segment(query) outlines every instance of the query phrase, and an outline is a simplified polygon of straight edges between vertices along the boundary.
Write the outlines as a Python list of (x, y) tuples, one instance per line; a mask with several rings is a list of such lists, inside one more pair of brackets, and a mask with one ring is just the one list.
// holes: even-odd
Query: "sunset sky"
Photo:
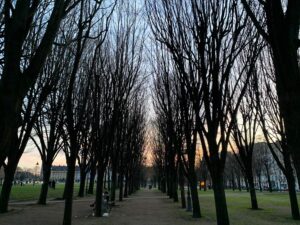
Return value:
[[(37, 161), (41, 167), (41, 161), (39, 153), (37, 149), (33, 143), (31, 142), (29, 143), (28, 143), (27, 147), (24, 153), (21, 158), (18, 166), (25, 169), (26, 168), (35, 168)], [(63, 152), (61, 152), (57, 157), (55, 160), (53, 165), (65, 165), (65, 157)]]

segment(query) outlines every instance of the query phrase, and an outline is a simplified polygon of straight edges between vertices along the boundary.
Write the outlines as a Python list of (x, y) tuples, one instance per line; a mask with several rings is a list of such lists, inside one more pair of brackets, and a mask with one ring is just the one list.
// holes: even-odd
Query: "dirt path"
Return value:
[[(110, 213), (109, 217), (96, 218), (92, 216), (92, 211), (89, 205), (93, 200), (92, 198), (87, 198), (74, 201), (73, 214), (73, 224), (76, 225), (133, 225), (190, 225), (199, 224), (199, 220), (192, 218), (190, 214), (179, 208), (179, 204), (173, 204), (171, 200), (156, 190), (140, 190), (140, 191), (121, 202), (117, 202), (117, 206), (113, 208), (112, 212)], [(0, 215), (0, 224), (11, 225), (55, 225), (62, 224), (63, 210), (64, 205), (63, 202), (51, 202), (46, 206), (40, 206), (33, 204), (25, 204), (27, 205), (17, 204), (11, 205), (12, 210), (6, 214)]]
[(107, 224), (118, 225), (188, 225), (199, 224), (199, 220), (193, 219), (190, 214), (185, 212), (185, 210), (179, 208), (178, 204), (173, 204), (172, 200), (168, 199), (166, 196), (155, 190), (142, 190), (128, 199), (117, 208), (113, 209), (110, 218), (107, 218)]

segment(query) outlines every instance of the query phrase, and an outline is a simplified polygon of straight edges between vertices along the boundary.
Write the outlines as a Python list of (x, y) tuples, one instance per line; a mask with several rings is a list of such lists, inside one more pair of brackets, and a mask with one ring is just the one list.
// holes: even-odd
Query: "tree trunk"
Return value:
[(299, 175), (296, 171), (297, 177), (298, 187), (298, 191), (300, 191), (300, 172)]
[(50, 166), (43, 162), (42, 169), (43, 167), (43, 183), (41, 189), (40, 195), (39, 197), (38, 204), (45, 205), (46, 203), (48, 191), (49, 186), (49, 182), (51, 173), (51, 164)]
[(66, 181), (68, 180), (65, 180), (65, 187), (63, 193), (62, 199), (65, 200), (66, 198), (66, 190), (67, 192), (66, 187)]
[(294, 220), (299, 220), (300, 218), (299, 212), (299, 208), (298, 203), (296, 190), (295, 185), (295, 180), (293, 174), (289, 174), (291, 175), (286, 176), (289, 190), (289, 195), (291, 207), (292, 216)]
[(262, 185), (261, 178), (261, 174), (258, 174), (258, 179), (260, 192), (262, 192)]
[(120, 174), (119, 183), (120, 181), (119, 186), (119, 201), (123, 201), (123, 186), (124, 188), (123, 179), (123, 173), (121, 170)]
[(95, 210), (95, 216), (98, 217), (102, 217), (103, 213), (102, 212), (102, 208), (103, 190), (103, 185), (104, 173), (104, 169), (99, 168), (97, 172), (97, 180), (96, 193)]
[(86, 176), (85, 187), (85, 193), (87, 196), (88, 192), (89, 182), (88, 172)]
[(176, 185), (177, 182), (175, 181), (177, 180), (175, 166), (174, 157), (171, 155), (169, 159), (169, 168), (168, 166), (169, 171), (167, 172), (169, 172), (168, 191), (169, 198), (174, 198), (172, 199), (176, 202), (178, 202), (177, 186)]
[(242, 190), (241, 183), (241, 178), (240, 174), (237, 178), (238, 185), (238, 189), (241, 193)]
[(90, 176), (90, 178), (88, 190), (88, 194), (93, 194), (95, 179), (96, 173), (96, 169), (95, 167), (91, 167)]
[(191, 180), (190, 187), (192, 200), (193, 210), (193, 217), (196, 218), (200, 218), (201, 216), (200, 205), (198, 196), (197, 183), (197, 179), (195, 171), (192, 168), (189, 173), (190, 173)]
[(232, 189), (234, 192), (236, 188), (235, 183), (235, 179), (233, 171), (231, 173)]
[(161, 189), (162, 193), (166, 193), (166, 180), (165, 176), (163, 176), (161, 182)]
[(131, 177), (130, 175), (129, 184), (129, 195), (131, 195), (134, 191), (133, 178), (132, 176), (133, 176), (133, 173), (132, 175)]
[(204, 181), (204, 191), (207, 191), (207, 178), (205, 178)]
[(125, 180), (124, 196), (124, 198), (126, 198), (128, 197), (128, 184), (129, 186), (128, 177), (128, 171), (126, 171)]
[(251, 208), (255, 210), (258, 209), (258, 205), (256, 196), (256, 192), (254, 183), (253, 176), (249, 175), (248, 174), (247, 178), (249, 186), (250, 192), (251, 204)]
[(158, 176), (157, 181), (157, 186), (158, 190), (162, 191), (161, 184), (161, 178), (162, 180), (161, 176)]
[(299, 130), (300, 124), (300, 88), (299, 90), (300, 83), (298, 54), (299, 42), (297, 42), (298, 38), (299, 25), (297, 19), (297, 15), (298, 6), (296, 7), (292, 7), (289, 13), (289, 17), (282, 17), (284, 21), (280, 20), (276, 14), (281, 14), (281, 12), (269, 12), (273, 9), (269, 7), (268, 21), (267, 25), (270, 32), (270, 44), (272, 48), (273, 58), (273, 63), (275, 68), (276, 86), (280, 109), (280, 111), (283, 117), (286, 130), (286, 133), (288, 149), (291, 153), (296, 172), (298, 179), (300, 178), (300, 155), (299, 146), (300, 134)]
[(290, 203), (291, 207), (292, 218), (296, 220), (299, 220), (300, 218), (298, 202), (297, 197), (296, 189), (295, 184), (295, 180), (294, 173), (290, 156), (289, 151), (286, 151), (284, 155), (283, 154), (285, 169), (285, 174), (288, 186)]
[(72, 213), (73, 195), (74, 187), (75, 171), (76, 159), (75, 157), (68, 160), (67, 161), (67, 176), (65, 186), (64, 196), (65, 198), (64, 217), (63, 218), (63, 225), (71, 225), (72, 221)]
[(111, 177), (108, 171), (108, 180), (107, 183), (108, 181), (107, 186), (108, 191), (111, 191)]
[(249, 186), (247, 178), (244, 177), (245, 187), (246, 185), (246, 191), (249, 192)]
[(186, 207), (185, 191), (184, 188), (184, 178), (182, 165), (180, 165), (179, 170), (179, 181), (181, 196), (181, 207), (185, 209)]
[(104, 175), (103, 188), (106, 189), (107, 189), (108, 173), (108, 171), (106, 171), (105, 173), (104, 171)]
[(293, 174), (290, 174), (286, 176), (287, 180), (288, 187), (289, 191), (289, 197), (290, 201), (291, 209), (292, 216), (294, 220), (299, 220), (300, 218), (299, 212), (299, 208), (298, 204), (297, 195), (295, 187), (295, 180)]
[(223, 181), (223, 177), (221, 176), (214, 176), (216, 177), (212, 177), (213, 181), (213, 186), (215, 203), (217, 219), (217, 224), (220, 225), (229, 225), (229, 219), (228, 215), (226, 199)]
[(0, 200), (0, 213), (4, 213), (8, 211), (8, 204), (11, 191), (13, 182), (14, 176), (17, 166), (17, 164), (13, 165), (15, 164), (9, 162), (6, 168), (5, 169), (5, 176), (1, 191)]
[[(9, 154), (12, 149), (11, 148), (12, 143), (17, 139), (15, 137), (18, 133), (18, 119), (21, 114), (21, 104), (16, 102), (23, 102), (16, 98), (19, 98), (15, 94), (11, 94), (16, 92), (15, 87), (11, 85), (3, 85), (3, 77), (0, 81), (0, 168), (3, 166), (6, 158)], [(11, 82), (16, 83), (19, 81), (10, 81)], [(3, 76), (3, 72), (1, 75)]]
[(80, 185), (78, 193), (78, 197), (84, 197), (84, 190), (85, 186), (86, 176), (87, 175), (85, 166), (82, 166), (80, 169)]
[(173, 191), (173, 198), (174, 202), (178, 202), (179, 201), (178, 194), (178, 182), (177, 173), (174, 173), (173, 176), (173, 185), (172, 183)]
[[(110, 193), (111, 201), (113, 202), (115, 201), (116, 189), (117, 176), (117, 172), (116, 165), (113, 165), (112, 167), (112, 171), (111, 186), (111, 191), (110, 189), (111, 195)], [(118, 163), (116, 162), (112, 163), (114, 164)]]
[(272, 185), (270, 177), (269, 168), (267, 164), (265, 164), (266, 171), (267, 175), (268, 184), (269, 188), (269, 192), (272, 192)]
[(167, 177), (167, 196), (168, 194), (169, 198), (173, 198), (173, 193), (172, 189), (173, 191), (172, 184), (173, 184), (172, 179), (170, 168), (170, 166), (168, 166)]
[(294, 162), (294, 165), (296, 173), (298, 185), (298, 189), (300, 190), (300, 165), (296, 165)]

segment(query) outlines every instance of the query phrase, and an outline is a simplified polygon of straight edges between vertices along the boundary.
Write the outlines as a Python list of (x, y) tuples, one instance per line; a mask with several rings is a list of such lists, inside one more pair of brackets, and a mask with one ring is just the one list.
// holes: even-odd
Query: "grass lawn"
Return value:
[[(36, 185), (29, 184), (23, 185), (25, 186), (15, 185), (13, 186), (10, 198), (11, 201), (16, 201), (14, 200), (21, 201), (34, 200), (38, 200), (41, 188), (41, 184), (34, 184)], [(50, 199), (61, 198), (63, 194), (65, 184), (56, 184), (56, 186), (55, 190), (49, 187), (48, 192), (48, 198)], [(77, 196), (79, 188), (79, 184), (75, 182), (74, 191), (74, 196)]]
[[(250, 196), (248, 192), (244, 191), (240, 192), (236, 191), (227, 190), (226, 193), (228, 209), (231, 225), (300, 225), (300, 221), (296, 221), (291, 218), (291, 216), (288, 193), (284, 192), (275, 192), (271, 193), (267, 192), (257, 192), (258, 203), (260, 210), (250, 210)], [(213, 192), (210, 190), (206, 191), (199, 191), (199, 195), (200, 205), (203, 217), (199, 221), (199, 225), (202, 220), (202, 224), (215, 224), (216, 222), (215, 208)], [(33, 186), (31, 183), (24, 186), (17, 185), (13, 187), (10, 199), (19, 201), (32, 200), (36, 201), (39, 196), (41, 185), (37, 184)], [(64, 190), (64, 184), (57, 184), (55, 190), (49, 188), (48, 198), (50, 199), (61, 198)], [(74, 196), (77, 196), (79, 184), (75, 184), (74, 192)], [(185, 210), (176, 212), (187, 215)], [(298, 201), (300, 204), (300, 196), (298, 193)]]
[[(231, 224), (234, 225), (294, 225), (300, 225), (300, 221), (296, 221), (291, 218), (291, 216), (288, 193), (284, 192), (275, 192), (271, 193), (267, 192), (257, 192), (258, 205), (261, 210), (250, 210), (250, 194), (245, 191), (240, 192), (227, 190), (226, 193), (228, 209)], [(210, 190), (205, 192), (201, 191), (199, 192), (200, 206), (202, 211), (203, 219), (209, 221), (215, 221), (216, 218), (215, 213), (215, 208), (213, 192)], [(298, 201), (300, 204), (300, 196), (298, 193)]]

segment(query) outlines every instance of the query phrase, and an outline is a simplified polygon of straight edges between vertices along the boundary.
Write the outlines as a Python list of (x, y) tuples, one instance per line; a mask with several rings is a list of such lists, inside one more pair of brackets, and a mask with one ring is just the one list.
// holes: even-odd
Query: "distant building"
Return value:
[[(269, 186), (275, 191), (284, 191), (288, 190), (287, 180), (282, 171), (279, 167), (271, 152), (267, 143), (265, 142), (254, 143), (254, 148), (252, 162), (253, 175), (255, 187), (258, 190), (269, 190)], [(228, 152), (226, 160), (226, 165), (224, 173), (224, 185), (228, 188), (246, 188), (247, 184), (243, 172), (240, 167), (233, 154), (234, 153)], [(278, 149), (274, 148), (274, 150), (280, 162), (283, 163), (283, 159), (281, 154)], [(299, 192), (299, 188), (296, 175), (294, 170), (295, 180), (295, 187)]]
[[(51, 171), (50, 180), (63, 181), (65, 181), (67, 176), (67, 166), (62, 166), (58, 165), (60, 166), (52, 166)], [(75, 180), (76, 182), (80, 180), (80, 170), (78, 166), (76, 166), (75, 169)]]
[[(269, 187), (268, 186), (268, 180), (267, 176), (266, 167), (268, 167), (270, 179), (271, 180), (272, 188), (276, 190), (287, 190), (288, 188), (287, 182), (285, 177), (283, 173), (277, 164), (266, 142), (261, 142), (259, 143), (255, 143), (254, 148), (254, 174), (256, 175), (255, 180), (256, 187), (258, 188), (259, 186), (258, 178), (257, 173), (260, 172), (261, 177), (261, 181), (263, 188)], [(295, 177), (295, 185), (297, 190), (299, 190), (297, 179), (296, 175)], [(278, 152), (277, 156), (278, 156), (280, 161), (283, 163), (282, 155)]]

